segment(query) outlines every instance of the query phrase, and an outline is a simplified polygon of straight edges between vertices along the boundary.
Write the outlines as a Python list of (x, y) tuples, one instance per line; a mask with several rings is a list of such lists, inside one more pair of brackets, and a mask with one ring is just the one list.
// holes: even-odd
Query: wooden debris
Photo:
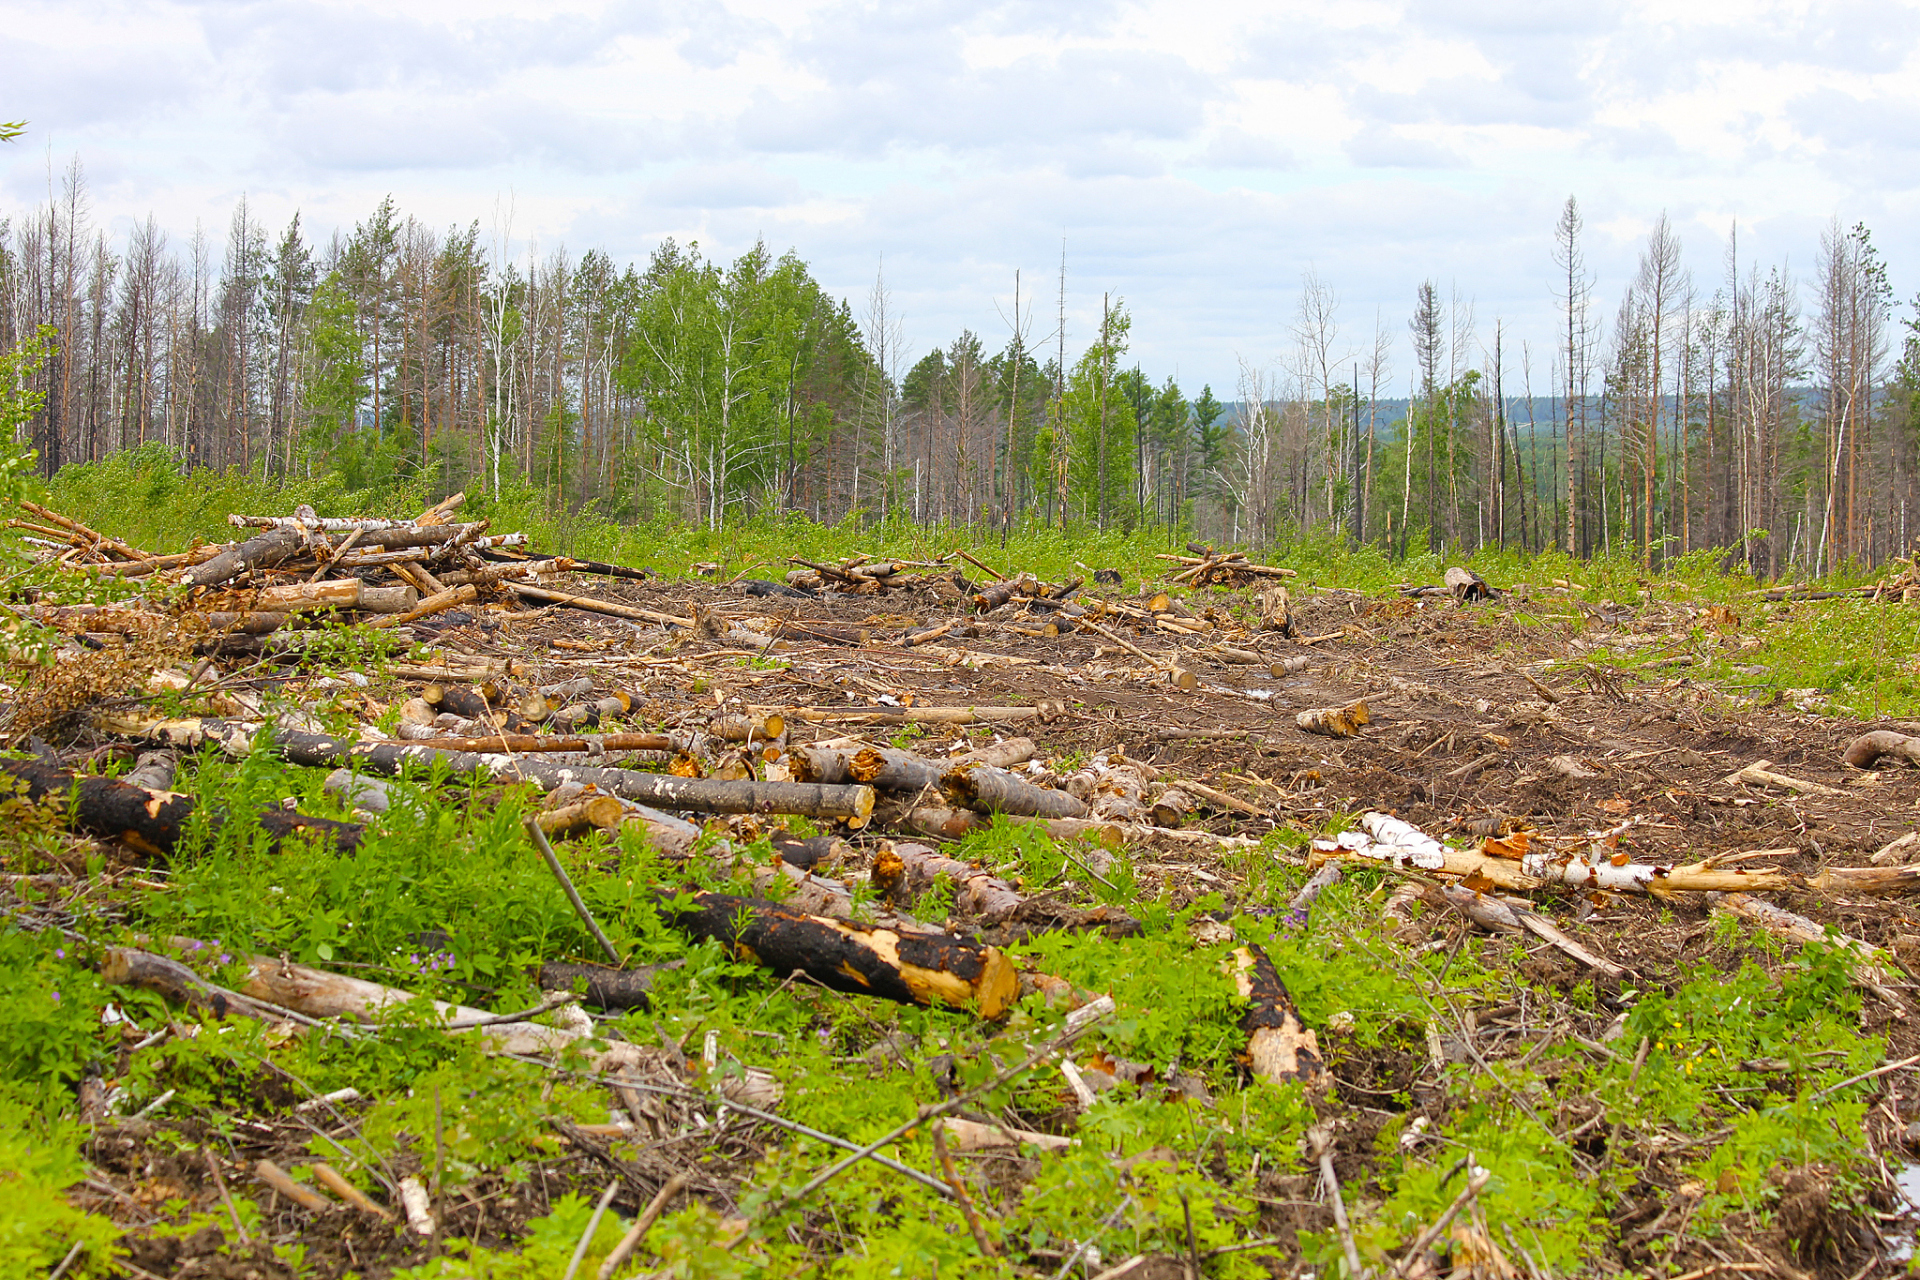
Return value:
[(1365, 701), (1358, 701), (1343, 707), (1304, 710), (1296, 714), (1295, 723), (1302, 731), (1334, 737), (1353, 737), (1370, 722), (1369, 708)]
[(740, 955), (783, 975), (801, 971), (833, 990), (875, 995), (905, 1003), (974, 1009), (982, 1018), (999, 1018), (1019, 995), (1018, 976), (1011, 962), (998, 949), (944, 933), (898, 931), (794, 912), (777, 903), (734, 895), (705, 892), (683, 897), (664, 896), (658, 904), (663, 921), (694, 936), (719, 940)]
[(1272, 1082), (1297, 1081), (1315, 1089), (1327, 1083), (1326, 1067), (1314, 1032), (1303, 1025), (1289, 992), (1262, 948), (1249, 944), (1236, 949), (1230, 957), (1230, 971), (1240, 996), (1250, 1003), (1241, 1025), (1249, 1033), (1244, 1061), (1255, 1078)]
[(1761, 760), (1750, 764), (1723, 779), (1723, 783), (1765, 786), (1792, 791), (1800, 794), (1836, 796), (1845, 794), (1841, 790), (1821, 784), (1802, 780), (1770, 771), (1769, 761)]
[(1842, 762), (1851, 767), (1864, 769), (1876, 766), (1881, 760), (1890, 758), (1903, 761), (1910, 765), (1920, 766), (1920, 739), (1891, 730), (1876, 730), (1855, 738), (1843, 752)]

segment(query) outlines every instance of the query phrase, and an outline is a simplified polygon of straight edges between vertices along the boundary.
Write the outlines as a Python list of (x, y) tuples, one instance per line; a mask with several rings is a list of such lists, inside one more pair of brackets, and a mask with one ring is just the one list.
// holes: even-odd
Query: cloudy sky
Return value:
[(1395, 379), (1410, 372), (1404, 323), (1422, 278), (1473, 300), (1480, 338), (1490, 345), (1496, 316), (1540, 353), (1553, 342), (1552, 224), (1568, 193), (1583, 203), (1601, 313), (1610, 314), (1650, 222), (1667, 210), (1705, 293), (1721, 279), (1727, 230), (1738, 221), (1741, 254), (1810, 274), (1821, 230), (1833, 218), (1872, 226), (1902, 297), (1920, 287), (1920, 9), (1870, 0), (1821, 3), (1491, 0), (1481, 3), (930, 2), (871, 5), (825, 0), (627, 0), (610, 4), (427, 0), (375, 7), (321, 0), (10, 0), (0, 32), (0, 120), (29, 119), (28, 138), (0, 149), (0, 217), (46, 199), (50, 171), (80, 157), (101, 224), (116, 234), (150, 211), (178, 237), (202, 220), (217, 235), (242, 193), (274, 228), (299, 209), (311, 228), (349, 228), (390, 192), (404, 211), (438, 228), (480, 220), (484, 234), (641, 260), (668, 234), (729, 256), (761, 237), (808, 260), (823, 283), (861, 308), (881, 261), (911, 348), (942, 344), (964, 326), (1004, 342), (1016, 269), (1043, 304), (1033, 337), (1050, 334), (1062, 241), (1068, 258), (1068, 353), (1086, 340), (1109, 290), (1134, 312), (1134, 354), (1151, 375), (1229, 390), (1242, 359), (1265, 365), (1284, 355), (1304, 272), (1314, 271), (1338, 293), (1344, 343), (1370, 347), (1376, 316), (1396, 335)]

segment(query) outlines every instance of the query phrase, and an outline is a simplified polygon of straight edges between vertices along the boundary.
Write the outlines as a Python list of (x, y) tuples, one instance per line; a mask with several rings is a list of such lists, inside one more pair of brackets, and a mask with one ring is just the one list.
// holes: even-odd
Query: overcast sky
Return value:
[(118, 233), (150, 210), (179, 238), (200, 218), (217, 236), (242, 193), (273, 229), (298, 210), (320, 235), (363, 219), (382, 195), (436, 228), (480, 220), (483, 232), (641, 261), (668, 234), (728, 257), (763, 236), (775, 250), (794, 249), (860, 312), (880, 261), (915, 351), (973, 327), (994, 348), (1004, 343), (1016, 268), (1042, 305), (1033, 337), (1049, 334), (1063, 237), (1067, 250), (1069, 355), (1091, 335), (1105, 290), (1123, 297), (1135, 316), (1133, 353), (1151, 376), (1230, 393), (1242, 358), (1263, 365), (1284, 356), (1303, 273), (1312, 268), (1335, 289), (1352, 346), (1369, 346), (1377, 313), (1396, 336), (1395, 383), (1410, 373), (1404, 323), (1422, 278), (1473, 299), (1481, 339), (1490, 346), (1495, 318), (1534, 344), (1539, 388), (1554, 325), (1551, 228), (1569, 192), (1584, 205), (1601, 314), (1610, 316), (1646, 229), (1666, 209), (1705, 293), (1721, 279), (1727, 229), (1738, 220), (1741, 254), (1810, 274), (1821, 229), (1834, 217), (1871, 226), (1903, 298), (1920, 285), (1920, 11), (1890, 2), (1609, 4), (1607, 0), (1434, 3), (838, 3), (833, 0), (637, 0), (609, 5), (432, 0), (376, 7), (305, 0), (193, 4), (154, 0), (9, 0), (0, 32), (0, 120), (29, 119), (28, 138), (0, 149), (0, 217), (45, 200), (51, 167), (81, 158), (102, 224)]

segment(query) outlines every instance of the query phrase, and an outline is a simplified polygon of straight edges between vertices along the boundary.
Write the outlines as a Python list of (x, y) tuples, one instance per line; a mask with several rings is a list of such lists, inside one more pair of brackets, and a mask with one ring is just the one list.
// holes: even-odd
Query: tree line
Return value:
[(1672, 224), (1659, 217), (1612, 315), (1601, 315), (1577, 203), (1570, 197), (1542, 250), (1559, 302), (1557, 333), (1516, 341), (1497, 318), (1488, 334), (1458, 290), (1420, 283), (1406, 325), (1414, 365), (1396, 381), (1397, 321), (1354, 334), (1329, 283), (1309, 271), (1294, 306), (1289, 349), (1273, 359), (1244, 358), (1232, 401), (1153, 379), (1128, 358), (1133, 319), (1121, 298), (1103, 296), (1098, 327), (1069, 359), (1065, 260), (1045, 302), (1018, 277), (996, 338), (967, 331), (931, 350), (910, 352), (883, 276), (856, 302), (828, 294), (798, 256), (757, 244), (728, 263), (668, 240), (643, 263), (616, 264), (603, 250), (505, 249), (474, 224), (436, 231), (383, 200), (362, 223), (315, 241), (299, 219), (272, 230), (241, 200), (218, 243), (201, 228), (177, 245), (150, 215), (117, 241), (96, 220), (77, 160), (46, 205), (0, 220), (0, 351), (39, 342), (45, 358), (14, 364), (39, 407), (15, 432), (45, 473), (143, 446), (165, 449), (184, 467), (240, 468), (269, 475), (335, 473), (353, 490), (418, 476), (444, 488), (538, 487), (554, 503), (622, 517), (724, 523), (764, 511), (797, 511), (826, 522), (853, 515), (1004, 528), (1025, 521), (1141, 527), (1266, 546), (1329, 536), (1391, 552), (1482, 546), (1633, 553), (1649, 565), (1714, 548), (1767, 577), (1878, 562), (1909, 551), (1916, 478), (1912, 401), (1920, 386), (1920, 349), (1911, 333), (1896, 347), (1887, 271), (1865, 227), (1827, 228), (1810, 283), (1742, 258), (1732, 235), (1709, 293), (1687, 272)]

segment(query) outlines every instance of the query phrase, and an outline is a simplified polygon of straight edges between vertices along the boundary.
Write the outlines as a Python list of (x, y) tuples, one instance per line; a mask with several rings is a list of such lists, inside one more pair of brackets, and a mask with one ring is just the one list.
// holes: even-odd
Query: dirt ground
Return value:
[[(903, 647), (902, 630), (964, 617), (967, 602), (944, 582), (868, 596), (761, 597), (715, 582), (580, 582), (599, 597), (680, 616), (699, 610), (760, 631), (800, 622), (842, 629), (856, 643), (789, 641), (776, 653), (565, 608), (507, 621), (458, 615), (431, 629), (437, 645), (531, 662), (530, 683), (584, 675), (637, 694), (634, 728), (687, 723), (715, 710), (1053, 705), (1047, 716), (1003, 729), (1035, 737), (1045, 757), (1116, 750), (1239, 798), (1261, 815), (1219, 810), (1194, 816), (1187, 828), (1255, 838), (1283, 826), (1295, 851), (1333, 815), (1383, 809), (1455, 844), (1522, 828), (1557, 837), (1620, 829), (1619, 847), (1636, 862), (1691, 863), (1757, 850), (1774, 851), (1754, 864), (1802, 872), (1864, 864), (1888, 842), (1920, 827), (1920, 769), (1846, 769), (1839, 755), (1869, 724), (1745, 702), (1740, 692), (1690, 680), (1681, 668), (1623, 671), (1614, 657), (1652, 654), (1702, 619), (1673, 603), (1600, 611), (1551, 600), (1478, 603), (1297, 591), (1292, 605), (1299, 642), (1252, 626), (1259, 590), (1202, 590), (1185, 601), (1191, 618), (1214, 629), (1181, 634), (1109, 611), (1098, 622), (1155, 658), (1194, 671), (1200, 686), (1186, 692), (1106, 637), (1082, 631), (1029, 635), (1059, 615), (1006, 606), (927, 646)], [(1859, 1278), (1898, 1273), (1887, 1243), (1908, 1230), (1890, 1180), (1914, 1150), (1907, 1127), (1920, 1119), (1920, 1079), (1889, 1073), (1866, 1135), (1890, 1181), (1874, 1194), (1876, 1221), (1840, 1221), (1817, 1168), (1781, 1171), (1782, 1197), (1764, 1221), (1661, 1260), (1698, 1271)], [(1549, 907), (1562, 929), (1645, 984), (1663, 984), (1717, 945), (1700, 896), (1566, 895)], [(1382, 1052), (1338, 1061), (1329, 1107), (1345, 1112), (1335, 1165), (1344, 1177), (1363, 1177), (1387, 1097), (1404, 1090), (1437, 1112), (1424, 1055)], [(1784, 893), (1770, 900), (1887, 951), (1907, 970), (1920, 963), (1920, 911), (1908, 900)], [(517, 1191), (475, 1195), (461, 1226), (483, 1241), (501, 1241), (563, 1189), (596, 1189), (607, 1172), (588, 1144)], [(1620, 1242), (1596, 1273), (1649, 1266), (1648, 1241), (1676, 1230), (1676, 1161), (1648, 1151), (1638, 1189), (1615, 1220)], [(1166, 841), (1134, 852), (1143, 894), (1237, 893), (1233, 860), (1204, 843)], [(264, 1277), (286, 1274), (265, 1252), (215, 1257), (211, 1240), (152, 1240), (134, 1248), (134, 1274)], [(1269, 1176), (1262, 1229), (1278, 1236), (1331, 1225), (1308, 1176)], [(168, 1175), (133, 1120), (101, 1128), (92, 1158), (128, 1186)], [(344, 1229), (315, 1252), (367, 1276), (424, 1256)], [(1888, 1061), (1920, 1053), (1920, 1018), (1869, 996), (1864, 1025), (1889, 1039)], [(1537, 1041), (1519, 1009), (1480, 1012), (1481, 1050), (1493, 1059), (1523, 1052)], [(1372, 721), (1353, 738), (1314, 736), (1295, 726), (1296, 711), (1366, 701)], [(1561, 954), (1537, 949), (1531, 975), (1565, 990), (1594, 977)], [(225, 1138), (246, 1158), (301, 1146), (310, 1135), (298, 1128)], [(1774, 771), (1834, 791), (1805, 794), (1728, 780), (1741, 767), (1763, 761)], [(915, 747), (928, 752), (964, 732), (981, 742), (994, 728), (928, 728)], [(794, 743), (864, 731), (791, 720)], [(1597, 1038), (1613, 1016), (1602, 979), (1603, 1007), (1567, 1028)], [(1259, 652), (1260, 664), (1216, 660), (1218, 643)], [(1906, 971), (1886, 986), (1908, 1000), (1917, 988)], [(1277, 677), (1266, 663), (1302, 657), (1303, 669)], [(103, 1210), (127, 1197), (111, 1186), (97, 1193)], [(1730, 626), (1719, 642), (1737, 650), (1742, 634)], [(1584, 1142), (1604, 1143), (1607, 1126), (1594, 1124)]]

